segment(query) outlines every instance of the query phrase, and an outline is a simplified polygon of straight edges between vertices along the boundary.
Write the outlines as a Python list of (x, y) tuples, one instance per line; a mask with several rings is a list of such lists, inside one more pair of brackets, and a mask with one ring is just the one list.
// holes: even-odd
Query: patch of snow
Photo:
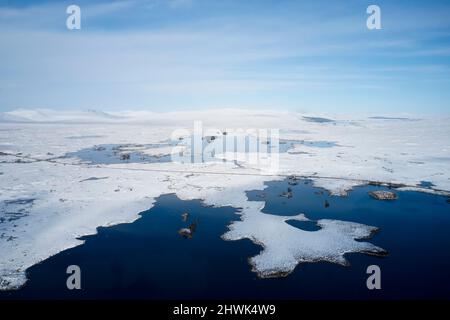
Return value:
[(341, 179), (319, 178), (312, 178), (313, 184), (316, 187), (323, 188), (329, 191), (331, 195), (336, 196), (346, 196), (348, 192), (355, 187), (364, 185), (368, 182), (363, 181), (351, 180)]
[(443, 196), (450, 196), (450, 191), (438, 190), (431, 189), (427, 188), (415, 187), (402, 187), (395, 189), (398, 191), (406, 191), (421, 192), (433, 194)]
[(258, 211), (246, 213), (245, 219), (234, 223), (230, 226), (230, 230), (222, 237), (227, 240), (236, 240), (247, 238), (263, 246), (263, 251), (249, 260), (254, 270), (262, 278), (286, 275), (292, 272), (299, 263), (325, 261), (342, 265), (349, 265), (344, 255), (348, 253), (359, 252), (376, 255), (384, 255), (387, 251), (372, 244), (354, 240), (368, 238), (377, 228), (356, 223), (333, 220), (320, 220), (316, 222), (322, 229), (312, 232), (306, 231), (293, 227), (285, 222), (289, 220), (310, 221), (302, 214), (293, 217), (287, 216), (279, 216), (264, 214)]

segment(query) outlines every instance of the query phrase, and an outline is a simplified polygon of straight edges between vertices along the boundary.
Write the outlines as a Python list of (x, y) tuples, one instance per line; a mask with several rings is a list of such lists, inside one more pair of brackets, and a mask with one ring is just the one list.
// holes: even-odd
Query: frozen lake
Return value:
[[(140, 218), (134, 222), (98, 229), (98, 234), (84, 237), (85, 244), (62, 252), (27, 270), (29, 280), (23, 288), (17, 291), (0, 293), (0, 298), (142, 298), (165, 299), (208, 298), (273, 298), (326, 299), (338, 297), (344, 299), (450, 298), (448, 271), (450, 267), (450, 255), (448, 248), (450, 241), (450, 207), (445, 197), (417, 192), (397, 192), (399, 197), (396, 201), (381, 201), (373, 199), (368, 195), (369, 191), (389, 189), (380, 187), (368, 186), (355, 188), (347, 197), (330, 196), (326, 190), (313, 187), (310, 180), (298, 180), (294, 183), (289, 179), (276, 182), (268, 182), (266, 190), (248, 191), (247, 195), (250, 201), (265, 201), (264, 213), (270, 215), (295, 215), (303, 211), (310, 220), (327, 219), (337, 219), (377, 226), (380, 230), (370, 239), (366, 240), (389, 251), (387, 257), (378, 257), (357, 253), (345, 255), (351, 265), (347, 267), (324, 262), (301, 264), (289, 276), (281, 278), (261, 279), (251, 269), (247, 259), (256, 255), (263, 249), (249, 240), (225, 241), (221, 238), (230, 222), (239, 220), (236, 209), (229, 207), (216, 208), (205, 206), (198, 200), (183, 201), (172, 194), (160, 196), (152, 209), (142, 212)], [(82, 290), (66, 290), (66, 267), (71, 264), (80, 265), (82, 272)], [(382, 273), (382, 290), (369, 291), (366, 287), (366, 267), (373, 264), (379, 265)], [(193, 222), (198, 226), (190, 240), (181, 236), (177, 232)], [(320, 229), (312, 222), (291, 224), (309, 232), (315, 232)], [(281, 196), (289, 187), (292, 193), (290, 198)], [(182, 215), (186, 211), (189, 215), (187, 221), (183, 221)]]
[[(73, 119), (73, 114), (60, 114), (45, 110), (45, 122), (31, 117), (27, 123), (1, 122), (0, 134), (0, 290), (22, 289), (13, 295), (31, 296), (33, 290), (40, 290), (34, 269), (48, 274), (55, 272), (55, 285), (67, 275), (50, 264), (60, 260), (62, 266), (70, 262), (63, 255), (80, 252), (80, 260), (89, 259), (82, 251), (91, 248), (95, 258), (105, 252), (104, 260), (113, 265), (132, 262), (128, 252), (134, 252), (133, 257), (149, 254), (144, 250), (133, 251), (132, 247), (154, 250), (153, 245), (165, 243), (164, 257), (171, 251), (174, 259), (156, 263), (157, 256), (142, 258), (154, 262), (138, 273), (143, 279), (159, 271), (151, 268), (161, 264), (164, 272), (180, 253), (196, 249), (197, 241), (207, 244), (202, 247), (205, 256), (235, 262), (242, 274), (228, 271), (237, 284), (252, 279), (248, 291), (233, 292), (226, 282), (216, 294), (252, 296), (261, 286), (261, 294), (298, 297), (320, 297), (312, 287), (318, 282), (321, 294), (327, 286), (322, 279), (336, 269), (336, 279), (345, 278), (346, 270), (353, 270), (341, 284), (353, 284), (365, 289), (365, 262), (386, 264), (385, 281), (390, 277), (390, 268), (400, 267), (415, 271), (426, 270), (425, 275), (445, 277), (432, 269), (448, 263), (444, 248), (449, 242), (445, 235), (448, 228), (446, 196), (450, 196), (449, 147), (449, 118), (427, 118), (415, 120), (329, 116), (310, 116), (289, 112), (256, 112), (237, 110), (149, 114), (131, 112), (128, 116), (103, 117), (92, 122)], [(135, 226), (141, 224), (147, 229), (161, 225), (154, 233), (116, 240), (128, 248), (123, 252), (114, 252), (115, 247), (103, 248), (98, 241), (118, 228), (130, 229), (127, 235), (136, 235)], [(181, 239), (178, 230), (189, 226), (179, 221), (185, 207), (200, 202), (213, 207), (194, 210), (200, 221), (193, 239)], [(98, 273), (85, 278), (93, 296), (107, 294), (102, 284), (115, 282), (115, 276)], [(209, 282), (218, 286), (225, 271), (221, 264), (195, 265), (197, 261), (183, 262), (187, 270), (208, 268)], [(366, 193), (372, 188), (385, 190), (380, 186), (392, 186), (399, 199), (392, 202), (379, 202)], [(208, 150), (198, 158), (198, 150), (189, 151), (189, 141), (199, 136), (197, 120), (203, 120), (200, 147)], [(258, 141), (253, 133), (273, 128), (279, 131), (279, 143), (273, 144), (264, 136)], [(433, 286), (438, 289), (430, 294), (442, 295), (439, 283), (431, 278), (429, 285), (419, 284), (419, 290), (406, 290), (404, 294), (425, 292)], [(254, 143), (271, 151), (254, 162)], [(164, 273), (160, 283), (169, 283), (179, 269)], [(172, 151), (187, 157), (187, 161), (171, 161)], [(399, 270), (392, 286), (405, 287)], [(204, 222), (213, 213), (221, 221), (210, 225)], [(221, 256), (222, 245), (233, 248), (227, 257)], [(221, 146), (225, 144), (222, 154), (211, 150), (212, 144)], [(278, 169), (266, 166), (268, 158), (278, 163)], [(213, 294), (204, 289), (200, 292), (185, 293), (200, 296)], [(124, 290), (132, 290), (132, 282), (124, 282)], [(159, 215), (163, 203), (169, 213)], [(154, 286), (160, 287), (159, 280), (151, 278)], [(285, 292), (280, 292), (279, 283), (287, 286)], [(311, 180), (283, 179), (294, 176)], [(288, 276), (276, 281), (266, 278)], [(89, 284), (90, 277), (101, 282)], [(83, 120), (93, 115), (81, 113)], [(327, 261), (311, 264), (304, 262)], [(386, 291), (387, 296), (397, 295)]]

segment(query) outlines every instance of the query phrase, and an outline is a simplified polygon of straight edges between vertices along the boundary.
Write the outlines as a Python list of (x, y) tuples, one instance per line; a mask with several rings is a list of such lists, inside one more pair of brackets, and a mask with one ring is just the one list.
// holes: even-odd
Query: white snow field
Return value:
[[(245, 191), (264, 189), (264, 181), (284, 179), (288, 175), (311, 177), (315, 185), (326, 189), (335, 196), (343, 196), (354, 186), (367, 184), (371, 181), (394, 184), (402, 190), (432, 192), (448, 196), (450, 189), (450, 118), (410, 119), (406, 118), (323, 116), (319, 118), (291, 112), (227, 110), (160, 113), (138, 112), (105, 113), (96, 111), (74, 112), (43, 110), (20, 110), (0, 114), (0, 290), (17, 289), (26, 282), (25, 272), (27, 268), (65, 249), (82, 244), (80, 236), (95, 233), (97, 227), (132, 221), (138, 218), (138, 213), (151, 208), (157, 196), (167, 193), (174, 193), (182, 199), (202, 199), (207, 205), (240, 207), (241, 220), (231, 224), (223, 239), (230, 240), (248, 238), (263, 247), (262, 251), (250, 260), (254, 270), (262, 277), (286, 275), (302, 262), (323, 261), (345, 264), (344, 254), (351, 252), (383, 254), (384, 250), (369, 243), (355, 240), (367, 238), (377, 228), (350, 222), (323, 220), (317, 222), (321, 229), (315, 232), (305, 232), (286, 223), (287, 219), (307, 220), (307, 212), (294, 217), (285, 217), (265, 214), (261, 212), (265, 202), (248, 201)], [(185, 129), (192, 130), (194, 121), (203, 120), (203, 126), (231, 132), (235, 129), (280, 129), (280, 139), (297, 140), (287, 152), (279, 153), (279, 171), (270, 173), (246, 161), (246, 154), (216, 154), (218, 158), (236, 161), (193, 163), (120, 161), (116, 163), (92, 163), (76, 157), (63, 157), (68, 153), (104, 145), (122, 145), (121, 152), (134, 150), (146, 155), (161, 157), (170, 152), (171, 148), (160, 143), (168, 140), (174, 130)], [(422, 180), (432, 183), (432, 189), (423, 187)], [(161, 144), (149, 148), (149, 144)]]

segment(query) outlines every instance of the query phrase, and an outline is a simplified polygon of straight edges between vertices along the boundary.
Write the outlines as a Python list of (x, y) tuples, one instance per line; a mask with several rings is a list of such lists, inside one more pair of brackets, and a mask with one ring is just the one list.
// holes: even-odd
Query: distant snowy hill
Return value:
[(47, 109), (17, 109), (17, 110), (1, 113), (0, 114), (0, 122), (72, 122), (109, 122), (123, 119), (122, 117), (114, 115), (101, 111), (92, 110), (80, 111), (59, 111)]
[(273, 121), (273, 119), (282, 119), (287, 122), (295, 121), (297, 113), (263, 110), (216, 109), (208, 110), (182, 111), (163, 112), (145, 111), (131, 111), (107, 112), (95, 110), (74, 111), (70, 110), (32, 109), (18, 109), (16, 110), (0, 113), (0, 122), (18, 122), (41, 123), (144, 123), (150, 125), (166, 125), (189, 126), (200, 119), (206, 124), (215, 125), (222, 123), (229, 123), (235, 126), (247, 127), (251, 126), (256, 127), (268, 127)]
[(0, 122), (26, 122), (30, 121), (25, 118), (15, 115), (7, 113), (0, 113)]
[(129, 110), (110, 112), (90, 109), (86, 110), (63, 110), (41, 109), (21, 109), (0, 113), (0, 123), (126, 123), (142, 124), (164, 126), (170, 125), (183, 126), (191, 126), (196, 121), (201, 119), (204, 125), (219, 126), (224, 123), (234, 127), (271, 128), (275, 119), (284, 126), (293, 125), (299, 121), (305, 125), (308, 123), (320, 126), (327, 125), (355, 125), (357, 121), (369, 122), (404, 121), (419, 120), (419, 118), (410, 115), (384, 116), (369, 114), (307, 114), (295, 112), (272, 110), (254, 110), (224, 108), (220, 109), (163, 112), (147, 111), (137, 111)]

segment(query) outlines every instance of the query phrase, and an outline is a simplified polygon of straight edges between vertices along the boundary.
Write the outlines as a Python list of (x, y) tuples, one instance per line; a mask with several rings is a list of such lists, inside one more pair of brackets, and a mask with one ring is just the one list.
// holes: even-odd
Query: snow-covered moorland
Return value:
[[(254, 270), (262, 277), (290, 273), (299, 262), (324, 260), (345, 265), (344, 254), (350, 252), (382, 254), (383, 250), (367, 242), (355, 241), (369, 236), (377, 228), (343, 221), (318, 220), (321, 230), (308, 234), (286, 223), (286, 217), (266, 215), (261, 212), (265, 202), (249, 201), (244, 193), (249, 190), (263, 189), (265, 181), (282, 179), (291, 175), (310, 177), (315, 184), (336, 195), (344, 195), (353, 187), (371, 182), (392, 184), (403, 190), (414, 190), (448, 195), (450, 190), (450, 118), (421, 119), (374, 117), (316, 116), (285, 112), (228, 110), (160, 113), (138, 112), (107, 113), (94, 111), (76, 112), (41, 110), (21, 110), (0, 114), (0, 290), (18, 288), (26, 282), (25, 269), (65, 249), (81, 244), (80, 236), (95, 233), (97, 227), (138, 219), (139, 212), (149, 209), (160, 194), (174, 193), (182, 199), (201, 199), (208, 205), (220, 206), (229, 205), (240, 209), (241, 220), (232, 224), (223, 238), (229, 240), (248, 238), (264, 247), (262, 252), (251, 260)], [(193, 122), (202, 120), (204, 126), (230, 132), (238, 128), (279, 128), (281, 139), (299, 141), (285, 152), (279, 154), (279, 172), (270, 174), (247, 162), (245, 155), (217, 154), (218, 158), (231, 161), (191, 163), (132, 161), (123, 156), (120, 161), (112, 163), (92, 163), (68, 154), (87, 149), (100, 151), (106, 146), (119, 146), (114, 149), (121, 156), (127, 152), (160, 157), (170, 152), (170, 147), (164, 144), (178, 128), (192, 130)], [(299, 213), (296, 219), (305, 220), (308, 214)]]

